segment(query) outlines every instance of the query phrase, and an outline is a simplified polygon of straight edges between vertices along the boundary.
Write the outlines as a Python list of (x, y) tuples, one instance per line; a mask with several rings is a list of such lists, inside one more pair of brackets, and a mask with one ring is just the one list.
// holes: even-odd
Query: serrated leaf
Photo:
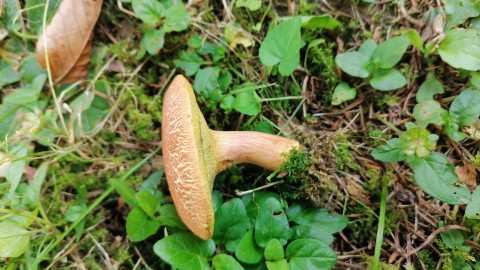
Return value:
[(215, 250), (215, 245), (212, 239), (206, 241), (202, 240), (190, 233), (178, 233), (166, 237), (156, 242), (153, 249), (156, 255), (173, 267), (177, 268), (180, 270), (205, 270), (210, 269), (209, 266), (208, 258), (214, 254)]
[(332, 96), (332, 102), (331, 100), (332, 105), (338, 105), (346, 101), (353, 100), (356, 96), (357, 92), (355, 88), (350, 87), (350, 85), (344, 82), (342, 82), (335, 88), (333, 93)]
[(395, 139), (390, 140), (387, 145), (382, 145), (374, 149), (371, 153), (372, 156), (377, 160), (379, 160), (385, 162), (397, 162), (405, 160), (407, 156), (405, 154), (403, 151), (405, 149), (405, 145), (403, 141), (398, 138), (393, 138)]
[(480, 15), (480, 2), (476, 0), (443, 0), (445, 12), (447, 15), (447, 22), (444, 29), (450, 29), (457, 25), (462, 24), (469, 18), (476, 17)]
[(449, 112), (451, 116), (457, 120), (460, 125), (468, 125), (472, 124), (475, 120), (479, 118), (480, 114), (480, 90), (475, 90), (471, 88), (462, 91), (454, 100), (450, 106)]
[(370, 75), (369, 70), (368, 72), (367, 67), (370, 62), (370, 58), (366, 55), (359, 52), (348, 52), (339, 54), (335, 57), (335, 61), (338, 66), (345, 72), (350, 75), (355, 77), (366, 78)]
[(277, 199), (273, 198), (268, 198), (265, 202), (260, 208), (258, 214), (255, 224), (255, 240), (257, 244), (261, 247), (265, 247), (271, 239), (276, 238), (284, 245), (287, 241), (289, 237), (289, 223), (281, 204)]
[[(222, 242), (226, 243), (226, 249), (230, 252), (234, 252), (244, 235), (247, 230), (248, 221), (247, 216), (246, 210), (244, 204), (242, 200), (238, 198), (234, 198), (224, 203), (220, 208), (215, 214), (215, 225), (214, 229), (213, 238), (217, 243)], [(233, 212), (236, 215), (232, 215)]]
[(154, 25), (159, 22), (164, 15), (164, 7), (159, 1), (155, 0), (132, 0), (132, 8), (135, 13), (145, 24), (150, 25)]
[(370, 81), (370, 85), (374, 88), (378, 90), (385, 91), (389, 91), (401, 88), (407, 84), (406, 78), (397, 70), (392, 68), (387, 70), (379, 69), (375, 70), (372, 77)]
[(215, 269), (218, 270), (244, 270), (244, 269), (232, 256), (225, 254), (218, 254), (213, 258), (212, 263)]
[(300, 63), (300, 50), (304, 45), (304, 44), (301, 38), (301, 20), (299, 17), (295, 17), (280, 24), (272, 30), (268, 32), (259, 50), (259, 56), (262, 63), (267, 66), (274, 66), (279, 64), (279, 72), (284, 76), (290, 75)]
[(164, 38), (165, 32), (163, 29), (159, 30), (155, 29), (150, 29), (145, 32), (145, 33), (140, 43), (141, 47), (147, 50), (147, 52), (151, 55), (157, 55), (164, 45)]
[(376, 48), (372, 55), (372, 61), (376, 64), (378, 68), (389, 69), (396, 65), (400, 61), (408, 47), (410, 43), (409, 38), (404, 36), (399, 36), (387, 40), (381, 44)]
[(306, 269), (327, 270), (332, 269), (335, 265), (337, 261), (337, 257), (334, 251), (327, 245), (317, 240), (311, 239), (301, 239), (291, 242), (287, 247), (286, 252), (286, 256), (290, 258), (289, 263), (289, 270), (302, 270)]
[(470, 219), (475, 219), (480, 220), (480, 186), (477, 186), (472, 195), (472, 201), (468, 203), (465, 212), (465, 216)]
[(438, 51), (443, 61), (444, 61), (453, 67), (474, 71), (480, 70), (480, 38), (479, 33), (474, 30), (464, 29), (453, 29), (446, 32), (445, 37), (440, 44)]
[(450, 164), (446, 156), (437, 152), (432, 152), (429, 156), (422, 158), (413, 156), (408, 161), (414, 172), (415, 182), (421, 187), (424, 192), (446, 203), (454, 205), (470, 203), (471, 199), (471, 195), (466, 185), (458, 183), (458, 176), (456, 175), (454, 166)]
[(126, 223), (126, 227), (127, 233), (130, 239), (135, 242), (144, 240), (150, 236), (156, 233), (162, 224), (160, 221), (153, 219), (149, 218), (145, 213), (145, 212), (140, 209), (135, 207), (130, 212), (127, 217)]
[(434, 95), (436, 94), (440, 94), (444, 92), (444, 90), (443, 86), (440, 81), (437, 80), (433, 72), (429, 72), (427, 75), (425, 82), (423, 82), (418, 91), (416, 95), (416, 98), (417, 102), (421, 102), (433, 99)]
[(259, 247), (255, 242), (253, 229), (249, 229), (244, 236), (237, 247), (235, 254), (236, 258), (240, 261), (244, 263), (253, 264), (260, 262), (263, 256), (263, 248)]
[(6, 219), (0, 222), (0, 258), (18, 257), (24, 253), (27, 249), (29, 245), (30, 235), (28, 230), (24, 229), (21, 225), (14, 221)]
[(433, 100), (426, 100), (428, 101), (421, 102), (415, 105), (413, 112), (414, 117), (417, 121), (420, 127), (425, 127), (429, 124), (432, 123), (436, 125), (444, 125), (444, 117), (447, 113), (447, 111), (441, 107), (439, 103)]

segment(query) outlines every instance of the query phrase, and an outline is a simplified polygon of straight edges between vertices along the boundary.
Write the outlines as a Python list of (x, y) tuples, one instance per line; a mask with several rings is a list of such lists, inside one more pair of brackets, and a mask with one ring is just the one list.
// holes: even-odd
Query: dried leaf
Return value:
[(371, 205), (370, 199), (370, 195), (368, 191), (367, 191), (359, 184), (353, 179), (347, 176), (346, 181), (346, 187), (348, 194), (357, 200), (367, 205)]
[(89, 53), (91, 46), (92, 32), (101, 11), (103, 0), (64, 0), (50, 23), (37, 41), (37, 60), (43, 68), (46, 68), (45, 44), (47, 48), (48, 59), (52, 74), (55, 83), (72, 83), (84, 79), (87, 74), (87, 65), (89, 61)]
[(477, 186), (476, 179), (477, 174), (475, 170), (475, 167), (471, 164), (465, 164), (465, 165), (457, 167), (456, 168), (456, 172), (459, 178), (459, 182), (466, 184), (469, 188), (473, 189)]

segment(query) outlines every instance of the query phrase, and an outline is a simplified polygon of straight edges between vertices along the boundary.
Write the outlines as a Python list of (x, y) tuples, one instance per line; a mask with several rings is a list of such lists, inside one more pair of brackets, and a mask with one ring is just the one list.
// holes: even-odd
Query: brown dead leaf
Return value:
[(370, 196), (369, 192), (365, 190), (362, 186), (353, 179), (349, 177), (346, 177), (346, 188), (349, 195), (363, 203), (367, 205), (371, 204), (370, 200)]
[(72, 83), (84, 79), (87, 74), (87, 65), (89, 61), (89, 54), (91, 47), (92, 32), (99, 16), (102, 6), (103, 0), (64, 0), (49, 24), (38, 40), (36, 45), (37, 53), (37, 60), (43, 68), (46, 68), (45, 45), (47, 48), (48, 60), (55, 83)]
[(476, 179), (477, 174), (475, 168), (472, 164), (464, 164), (466, 165), (456, 167), (456, 172), (459, 178), (459, 182), (466, 184), (469, 188), (473, 189), (477, 186)]

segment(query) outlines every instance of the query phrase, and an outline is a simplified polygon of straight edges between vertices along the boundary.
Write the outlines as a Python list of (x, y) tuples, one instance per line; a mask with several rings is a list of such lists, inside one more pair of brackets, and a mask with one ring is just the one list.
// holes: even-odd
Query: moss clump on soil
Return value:
[(289, 160), (278, 171), (287, 171), (288, 175), (284, 185), (279, 186), (279, 192), (284, 198), (299, 199), (305, 198), (311, 201), (314, 205), (319, 206), (323, 205), (332, 194), (338, 199), (344, 198), (339, 191), (333, 178), (336, 168), (336, 161), (333, 152), (333, 144), (330, 133), (304, 129), (296, 132), (294, 136), (303, 146), (303, 151), (292, 151), (289, 155)]

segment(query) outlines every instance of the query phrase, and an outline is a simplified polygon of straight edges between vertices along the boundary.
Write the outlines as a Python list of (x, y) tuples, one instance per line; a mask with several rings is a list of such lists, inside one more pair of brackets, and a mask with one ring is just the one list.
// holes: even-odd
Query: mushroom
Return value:
[(293, 149), (300, 149), (299, 142), (282, 137), (254, 131), (216, 131), (209, 128), (197, 104), (191, 84), (181, 75), (177, 75), (167, 90), (163, 100), (162, 119), (162, 147), (165, 172), (171, 196), (179, 216), (188, 228), (197, 236), (206, 240), (212, 237), (214, 226), (214, 212), (211, 194), (215, 175), (234, 164), (241, 163), (252, 163), (270, 170), (277, 170), (288, 159), (284, 154)]

